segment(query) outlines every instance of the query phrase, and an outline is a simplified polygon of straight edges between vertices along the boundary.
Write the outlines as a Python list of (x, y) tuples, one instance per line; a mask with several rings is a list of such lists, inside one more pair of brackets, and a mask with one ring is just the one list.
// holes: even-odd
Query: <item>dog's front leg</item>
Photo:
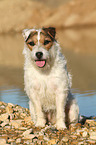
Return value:
[(45, 117), (44, 119), (44, 115), (42, 111), (42, 107), (40, 101), (41, 100), (37, 97), (32, 97), (31, 101), (33, 102), (35, 111), (36, 113), (36, 122), (35, 126), (38, 127), (44, 127), (46, 122)]
[(56, 100), (56, 125), (57, 129), (65, 129), (66, 128), (65, 121), (65, 108), (67, 96), (67, 91), (65, 92), (60, 94), (60, 93), (57, 95)]

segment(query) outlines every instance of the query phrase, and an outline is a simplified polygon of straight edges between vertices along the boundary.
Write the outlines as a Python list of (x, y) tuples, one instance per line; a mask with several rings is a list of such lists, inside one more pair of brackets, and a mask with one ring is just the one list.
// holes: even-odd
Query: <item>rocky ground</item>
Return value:
[(56, 130), (56, 128), (55, 127), (50, 125), (46, 125), (45, 128), (36, 128), (31, 120), (30, 114), (28, 109), (20, 106), (9, 103), (0, 102), (0, 145), (9, 145), (7, 144), (16, 145), (28, 145), (26, 144), (35, 145), (56, 145), (54, 144), (60, 145), (64, 144), (67, 145), (71, 144), (75, 145), (76, 144), (81, 145), (85, 144), (84, 145), (96, 144), (96, 123), (95, 119), (91, 120), (86, 120), (85, 124), (83, 125), (79, 124), (79, 123), (75, 126), (65, 130)]

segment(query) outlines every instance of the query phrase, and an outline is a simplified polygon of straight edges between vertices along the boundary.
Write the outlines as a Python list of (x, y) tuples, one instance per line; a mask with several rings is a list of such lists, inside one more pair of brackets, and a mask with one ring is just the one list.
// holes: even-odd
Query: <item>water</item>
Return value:
[(22, 89), (18, 88), (10, 87), (12, 88), (5, 87), (1, 87), (0, 90), (0, 101), (2, 101), (7, 103), (11, 102), (9, 103), (17, 104), (23, 107), (28, 108), (29, 108), (28, 102), (28, 98)]
[(75, 96), (76, 99), (78, 103), (80, 112), (81, 115), (90, 116), (96, 116), (96, 90), (84, 91), (80, 92), (80, 91), (75, 89), (75, 90), (72, 91)]
[[(72, 75), (72, 81), (73, 83), (72, 88), (72, 92), (75, 96), (77, 100), (80, 110), (80, 114), (88, 116), (96, 116), (96, 35), (94, 33), (96, 29), (92, 29), (86, 30), (82, 29), (84, 30), (73, 30), (63, 31), (58, 33), (59, 38), (64, 38), (59, 40), (61, 44), (63, 47), (62, 51), (64, 54), (67, 60), (68, 67), (68, 71), (70, 71)], [(3, 101), (7, 103), (11, 103), (20, 105), (23, 107), (29, 107), (28, 102), (29, 101), (27, 96), (24, 91), (23, 78), (23, 63), (24, 61), (22, 53), (23, 47), (23, 39), (20, 33), (16, 35), (4, 35), (0, 36), (0, 101)], [(73, 51), (73, 48), (75, 48), (75, 51)], [(78, 51), (80, 50), (81, 52)]]
[[(80, 114), (87, 116), (96, 116), (96, 91), (92, 90), (91, 91), (87, 91), (83, 92), (85, 91), (80, 92), (79, 90), (73, 89), (72, 88), (72, 93), (73, 93), (78, 103), (80, 111)], [(22, 89), (18, 88), (13, 88), (15, 87), (10, 88), (6, 87), (1, 87), (0, 90), (0, 101), (3, 101), (7, 103), (11, 102), (11, 103), (20, 105), (21, 106), (27, 108), (29, 108), (29, 103), (28, 105), (29, 100), (27, 96)]]

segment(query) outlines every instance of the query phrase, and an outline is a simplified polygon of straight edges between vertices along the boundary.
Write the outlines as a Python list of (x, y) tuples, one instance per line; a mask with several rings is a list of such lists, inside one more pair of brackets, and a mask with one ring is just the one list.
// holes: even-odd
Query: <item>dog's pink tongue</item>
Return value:
[(40, 61), (36, 61), (36, 64), (37, 66), (42, 68), (43, 66), (44, 68), (45, 62), (46, 61), (42, 60)]

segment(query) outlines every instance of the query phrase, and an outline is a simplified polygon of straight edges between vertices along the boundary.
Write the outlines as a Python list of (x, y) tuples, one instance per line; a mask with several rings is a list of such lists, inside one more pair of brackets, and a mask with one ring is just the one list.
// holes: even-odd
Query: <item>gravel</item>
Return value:
[(69, 144), (73, 145), (77, 144), (80, 145), (96, 144), (96, 120), (95, 116), (94, 119), (86, 120), (85, 124), (83, 125), (82, 125), (79, 123), (78, 123), (73, 127), (69, 127), (69, 129), (62, 130), (58, 130), (53, 126), (49, 125), (49, 126), (47, 125), (43, 128), (39, 128), (35, 127), (34, 123), (32, 122), (28, 108), (24, 108), (18, 105), (16, 105), (9, 103), (0, 102), (0, 145), (10, 145), (8, 144), (15, 145), (28, 145), (26, 144), (35, 145), (63, 145), (61, 144), (69, 145)]

